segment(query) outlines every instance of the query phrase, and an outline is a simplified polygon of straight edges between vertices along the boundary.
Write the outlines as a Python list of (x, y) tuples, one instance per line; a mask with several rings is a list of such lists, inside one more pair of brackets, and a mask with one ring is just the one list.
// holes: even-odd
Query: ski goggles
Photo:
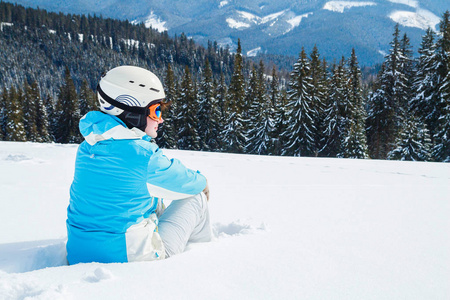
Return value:
[(160, 103), (157, 103), (152, 105), (149, 108), (149, 115), (147, 116), (156, 121), (160, 121), (162, 118), (162, 114), (161, 107)]

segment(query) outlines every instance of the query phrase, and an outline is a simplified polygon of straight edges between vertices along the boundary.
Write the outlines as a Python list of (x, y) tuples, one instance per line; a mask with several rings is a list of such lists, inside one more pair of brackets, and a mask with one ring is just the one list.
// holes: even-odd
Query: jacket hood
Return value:
[(79, 125), (80, 131), (87, 143), (94, 146), (97, 142), (110, 139), (120, 140), (133, 139), (151, 139), (143, 131), (137, 128), (128, 129), (123, 121), (121, 121), (118, 117), (106, 114), (99, 111), (91, 111), (81, 118)]

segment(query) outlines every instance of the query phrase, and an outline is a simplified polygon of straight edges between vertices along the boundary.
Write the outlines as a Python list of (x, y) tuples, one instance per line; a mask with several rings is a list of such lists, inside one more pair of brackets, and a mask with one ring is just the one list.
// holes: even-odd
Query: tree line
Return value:
[[(378, 75), (368, 89), (363, 88), (361, 72), (355, 51), (349, 57), (330, 64), (321, 58), (317, 46), (308, 55), (303, 49), (287, 78), (280, 77), (280, 71), (273, 65), (269, 73), (264, 62), (252, 63), (241, 54), (240, 40), (235, 54), (227, 53), (224, 65), (224, 51), (212, 44), (205, 50), (186, 38), (195, 54), (182, 47), (176, 51), (195, 61), (183, 63), (169, 55), (170, 59), (162, 59), (159, 77), (163, 80), (170, 109), (166, 111), (157, 142), (164, 148), (272, 155), (310, 156), (438, 161), (450, 161), (450, 37), (449, 12), (443, 14), (438, 33), (429, 29), (423, 37), (418, 59), (413, 57), (408, 37), (400, 34), (399, 26), (395, 27), (390, 51), (381, 67)], [(97, 106), (93, 89), (99, 76), (79, 78), (74, 73), (74, 65), (65, 65), (60, 86), (53, 95), (47, 92), (42, 98), (38, 91), (43, 82), (28, 76), (23, 88), (4, 85), (0, 106), (1, 140), (55, 141), (63, 143), (83, 141), (77, 128), (79, 117)], [(145, 50), (139, 55), (139, 48), (127, 45), (115, 50), (111, 44), (103, 44), (97, 41), (90, 41), (88, 48), (110, 50), (125, 57), (133, 57), (130, 63), (124, 59), (118, 65), (126, 63), (149, 68), (149, 63), (156, 68), (153, 59), (142, 65), (140, 59), (148, 57)], [(158, 53), (157, 46), (151, 43), (148, 50)], [(72, 62), (78, 59), (69, 56), (67, 60)], [(39, 118), (28, 111), (39, 112)], [(182, 45), (175, 42), (171, 45)]]

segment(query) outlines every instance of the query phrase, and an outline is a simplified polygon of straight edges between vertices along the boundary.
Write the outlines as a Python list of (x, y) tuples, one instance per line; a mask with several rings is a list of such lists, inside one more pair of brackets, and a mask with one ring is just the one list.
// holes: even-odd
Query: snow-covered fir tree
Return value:
[(323, 134), (324, 138), (323, 146), (320, 150), (321, 156), (332, 157), (336, 157), (341, 151), (342, 140), (344, 139), (343, 134), (344, 130), (342, 113), (345, 107), (343, 104), (345, 95), (344, 90), (346, 87), (346, 81), (344, 77), (345, 74), (341, 60), (341, 64), (333, 66), (332, 75), (329, 84), (328, 97), (324, 114), (325, 114), (324, 122), (325, 126)]
[(216, 97), (215, 99), (215, 88), (212, 76), (212, 71), (208, 60), (207, 59), (202, 75), (202, 80), (200, 84), (198, 95), (198, 122), (197, 126), (200, 140), (200, 150), (213, 151), (219, 148), (219, 144), (218, 139), (221, 128), (219, 127), (220, 115)]
[(365, 128), (366, 114), (362, 92), (362, 75), (358, 63), (357, 57), (354, 49), (352, 49), (352, 53), (348, 65), (347, 86), (349, 90), (350, 101), (352, 110), (349, 116), (350, 127), (345, 137), (344, 138), (343, 145), (340, 156), (351, 158), (367, 158), (368, 154), (367, 141)]
[(164, 121), (160, 126), (157, 139), (157, 144), (162, 148), (171, 149), (175, 149), (177, 146), (177, 127), (178, 123), (176, 119), (173, 117), (177, 115), (177, 101), (178, 97), (175, 78), (170, 62), (167, 67), (166, 72), (164, 79), (164, 86), (166, 97), (165, 101), (167, 104), (166, 109), (162, 112)]
[(285, 134), (288, 143), (283, 151), (283, 155), (304, 156), (316, 156), (317, 152), (314, 134), (316, 130), (314, 122), (316, 118), (312, 102), (312, 96), (313, 86), (310, 71), (310, 63), (303, 48), (297, 62), (294, 67), (289, 84), (287, 109), (288, 119), (289, 120), (287, 130)]
[(96, 97), (94, 93), (91, 88), (90, 88), (86, 79), (85, 78), (82, 82), (81, 89), (80, 87), (79, 104), (80, 116), (84, 116), (87, 112), (95, 110), (97, 109)]
[(319, 51), (316, 45), (315, 45), (310, 55), (311, 59), (311, 73), (312, 83), (313, 87), (311, 96), (312, 100), (312, 109), (313, 109), (315, 118), (314, 121), (316, 131), (314, 132), (315, 142), (315, 147), (320, 150), (323, 146), (325, 138), (323, 134), (326, 124), (324, 123), (326, 103), (327, 102), (328, 86), (327, 78), (326, 73), (326, 61), (320, 59)]
[(66, 67), (65, 72), (65, 81), (59, 92), (56, 107), (56, 126), (54, 134), (57, 143), (76, 143), (81, 142), (82, 138), (78, 127), (80, 116), (78, 97), (73, 80), (71, 76), (69, 68)]
[(8, 93), (5, 87), (3, 90), (0, 99), (0, 140), (5, 140), (6, 132), (6, 125), (7, 121), (6, 116), (6, 104), (8, 100)]
[(13, 86), (9, 91), (8, 100), (6, 104), (6, 118), (7, 122), (6, 125), (5, 140), (12, 141), (26, 141), (26, 134), (24, 124), (24, 116), (21, 103), (23, 102), (23, 95), (21, 91), (17, 91)]
[(234, 58), (234, 68), (230, 84), (228, 90), (227, 104), (228, 108), (233, 110), (237, 112), (238, 114), (242, 114), (245, 103), (244, 99), (245, 95), (245, 82), (243, 72), (244, 65), (243, 64), (243, 58), (241, 53), (242, 51), (240, 40), (238, 40), (238, 46), (237, 51)]
[(431, 141), (430, 136), (425, 124), (418, 122), (416, 118), (411, 118), (413, 119), (406, 120), (403, 128), (398, 138), (397, 147), (389, 153), (388, 158), (389, 159), (408, 161), (429, 161), (431, 157)]
[(441, 87), (441, 94), (443, 99), (446, 103), (442, 110), (443, 114), (439, 120), (440, 123), (439, 130), (435, 135), (436, 144), (433, 150), (433, 158), (438, 161), (450, 162), (450, 71), (444, 80), (443, 84)]
[(413, 91), (414, 62), (412, 47), (410, 44), (410, 40), (406, 33), (405, 33), (400, 41), (400, 51), (401, 55), (400, 70), (400, 74), (403, 74), (404, 78), (403, 86), (404, 85), (403, 91), (404, 95), (402, 96), (403, 100), (400, 104), (401, 104), (400, 111), (403, 120), (407, 120), (409, 118), (410, 110), (409, 103), (411, 98), (414, 96)]
[(436, 109), (439, 113), (438, 125), (434, 137), (435, 145), (433, 151), (433, 158), (438, 161), (450, 162), (450, 12), (446, 11), (439, 25), (440, 27), (440, 38), (437, 42), (437, 51), (439, 63), (437, 71), (439, 77), (438, 84), (439, 94)]
[(379, 74), (379, 88), (373, 92), (368, 102), (369, 106), (369, 110), (367, 123), (368, 127), (368, 139), (370, 155), (373, 158), (379, 158), (383, 159), (387, 158), (389, 152), (393, 150), (403, 124), (405, 113), (403, 109), (406, 105), (408, 98), (407, 83), (409, 79), (402, 71), (405, 59), (401, 48), (399, 27), (397, 23), (394, 32), (390, 52), (386, 57)]
[(269, 99), (273, 109), (274, 117), (273, 116), (274, 123), (274, 127), (272, 137), (272, 148), (270, 153), (274, 155), (281, 155), (283, 147), (285, 144), (282, 134), (286, 131), (286, 96), (283, 89), (281, 89), (276, 67), (274, 65), (272, 69), (270, 84), (269, 87)]
[[(261, 111), (261, 107), (260, 106), (262, 101), (259, 97), (259, 85), (258, 78), (256, 70), (256, 66), (252, 65), (249, 81), (246, 85), (245, 95), (244, 100), (245, 104), (243, 108), (244, 110), (242, 114), (243, 123), (244, 127), (245, 135), (248, 136), (248, 132), (254, 127), (257, 120)], [(247, 152), (247, 150), (244, 151)]]
[(247, 153), (259, 154), (266, 155), (270, 154), (273, 148), (273, 139), (275, 127), (274, 120), (274, 111), (272, 103), (269, 97), (267, 97), (265, 80), (264, 75), (264, 65), (261, 60), (258, 71), (253, 67), (252, 76), (249, 86), (250, 89), (256, 89), (255, 97), (251, 105), (249, 114), (250, 116), (250, 128), (247, 134), (248, 138), (248, 142), (246, 147)]
[(247, 139), (245, 135), (245, 127), (243, 114), (245, 113), (244, 109), (245, 105), (244, 103), (245, 93), (245, 83), (243, 73), (243, 61), (241, 51), (240, 40), (238, 40), (238, 46), (234, 61), (234, 70), (228, 90), (226, 105), (225, 109), (226, 113), (223, 136), (223, 140), (226, 152), (237, 153), (243, 153), (245, 150), (246, 141)]
[(39, 87), (38, 86), (37, 81), (33, 81), (31, 85), (25, 84), (25, 90), (24, 101), (22, 105), (24, 113), (24, 126), (27, 133), (27, 140), (35, 142), (49, 142), (52, 140), (49, 131), (49, 122), (47, 113), (45, 105), (43, 100), (40, 95)]
[(217, 107), (219, 114), (217, 122), (220, 129), (220, 131), (217, 137), (218, 148), (214, 150), (219, 151), (223, 151), (227, 148), (224, 142), (226, 138), (224, 131), (225, 126), (227, 122), (226, 117), (227, 116), (225, 102), (226, 104), (227, 92), (227, 87), (223, 73), (220, 73), (220, 75), (217, 85), (216, 83), (215, 96), (217, 104)]
[(198, 109), (197, 107), (195, 90), (191, 75), (188, 67), (186, 66), (184, 75), (182, 81), (179, 99), (177, 99), (178, 111), (176, 118), (179, 125), (178, 130), (178, 140), (177, 144), (179, 149), (195, 150), (199, 150), (199, 136), (197, 130), (197, 123)]
[(418, 51), (420, 55), (414, 71), (415, 74), (413, 78), (413, 88), (414, 94), (409, 103), (410, 111), (409, 109), (410, 115), (414, 115), (417, 116), (419, 121), (426, 124), (428, 129), (429, 129), (432, 141), (434, 140), (434, 135), (437, 129), (439, 116), (436, 109), (436, 104), (438, 101), (438, 91), (436, 88), (438, 85), (438, 75), (436, 71), (438, 68), (438, 58), (436, 52), (436, 47), (435, 40), (436, 36), (434, 31), (429, 27), (422, 39), (421, 45)]
[(36, 125), (37, 113), (37, 107), (39, 100), (39, 90), (37, 89), (37, 85), (34, 85), (33, 88), (26, 81), (24, 88), (24, 94), (22, 106), (24, 119), (24, 127), (28, 141), (38, 142), (38, 130)]
[[(46, 107), (42, 98), (39, 93), (36, 93), (37, 97), (35, 101), (36, 101), (37, 113), (35, 121), (38, 132), (38, 137), (37, 141), (40, 142), (51, 142), (52, 138), (49, 132), (49, 121)], [(34, 81), (31, 86), (32, 90), (34, 90), (38, 91), (38, 86), (36, 81)]]
[(339, 117), (340, 145), (339, 151), (337, 155), (339, 157), (348, 157), (347, 150), (343, 142), (348, 139), (350, 135), (351, 129), (353, 125), (355, 113), (355, 105), (353, 97), (353, 92), (351, 86), (350, 72), (348, 66), (347, 66), (345, 57), (342, 58), (337, 68), (334, 84), (335, 82), (336, 86), (334, 100), (338, 102)]

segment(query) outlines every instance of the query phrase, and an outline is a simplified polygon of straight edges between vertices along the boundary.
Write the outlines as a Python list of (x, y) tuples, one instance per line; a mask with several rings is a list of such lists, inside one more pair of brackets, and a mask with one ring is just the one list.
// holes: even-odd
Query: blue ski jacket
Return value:
[(67, 222), (68, 239), (66, 247), (68, 263), (73, 264), (84, 262), (122, 262), (159, 259), (164, 258), (164, 247), (157, 231), (157, 218), (155, 212), (160, 199), (177, 200), (187, 198), (202, 192), (206, 185), (206, 178), (199, 172), (187, 168), (176, 159), (168, 159), (150, 137), (137, 128), (129, 129), (119, 118), (97, 111), (93, 111), (84, 116), (80, 121), (80, 130), (85, 139), (78, 148), (73, 182), (70, 189), (70, 203), (67, 210)]

